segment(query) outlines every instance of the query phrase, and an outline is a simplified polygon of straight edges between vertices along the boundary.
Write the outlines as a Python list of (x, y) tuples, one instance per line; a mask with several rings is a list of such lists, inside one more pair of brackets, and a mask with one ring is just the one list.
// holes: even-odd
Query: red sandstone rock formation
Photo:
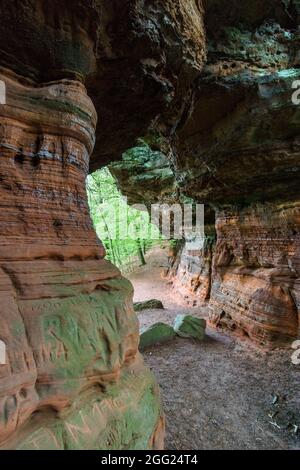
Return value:
[[(152, 378), (143, 365), (138, 354), (138, 325), (132, 306), (132, 288), (115, 267), (105, 260), (103, 247), (95, 235), (89, 215), (85, 186), (90, 154), (93, 148), (96, 123), (96, 111), (81, 82), (63, 80), (40, 86), (3, 71), (0, 77), (6, 83), (7, 103), (1, 110), (1, 183), (0, 268), (1, 302), (0, 333), (7, 349), (7, 364), (0, 367), (1, 396), (0, 401), (0, 441), (8, 448), (107, 448), (111, 446), (123, 447), (123, 440), (132, 439), (131, 446), (162, 446), (161, 425), (159, 435), (153, 434), (160, 419), (159, 399), (153, 398), (153, 403), (146, 398), (148, 393), (158, 394)], [(137, 420), (144, 407), (152, 408), (148, 421), (139, 423), (145, 428), (136, 439), (125, 430), (126, 414), (137, 408), (133, 423)], [(124, 429), (114, 429), (115, 419), (124, 420)], [(117, 397), (113, 400), (109, 392), (117, 383)]]
[[(206, 24), (209, 47), (208, 62), (194, 92), (193, 106), (189, 117), (178, 130), (174, 160), (177, 174), (181, 174), (181, 191), (197, 201), (209, 204), (216, 211), (216, 241), (213, 256), (208, 258), (205, 250), (197, 256), (192, 255), (187, 267), (185, 254), (177, 271), (177, 277), (184, 287), (190, 289), (201, 304), (208, 283), (212, 288), (208, 297), (212, 323), (246, 334), (254, 341), (262, 345), (273, 346), (291, 342), (299, 333), (299, 249), (300, 245), (299, 202), (300, 195), (299, 136), (299, 107), (292, 103), (293, 82), (299, 75), (299, 59), (295, 46), (299, 36), (297, 11), (280, 11), (279, 2), (264, 2), (263, 8), (253, 1), (238, 5), (233, 18), (221, 2), (206, 2)], [(243, 17), (243, 21), (238, 28), (235, 20)], [(277, 6), (271, 14), (269, 8), (272, 3)], [(218, 30), (214, 25), (213, 18), (218, 19)]]
[(299, 276), (300, 246), (299, 240), (300, 212), (299, 203), (286, 203), (284, 204), (267, 204), (241, 210), (233, 209), (218, 211), (216, 215), (216, 241), (210, 236), (211, 228), (207, 228), (207, 239), (202, 249), (197, 252), (191, 251), (184, 245), (174, 261), (174, 265), (168, 274), (173, 281), (174, 290), (190, 305), (207, 305), (210, 312), (210, 324), (247, 336), (257, 344), (270, 347), (291, 343), (292, 339), (298, 337), (300, 332), (299, 301)]
[[(171, 202), (187, 197), (210, 206), (216, 214), (216, 243), (212, 238), (199, 253), (185, 253), (177, 263), (177, 282), (193, 295), (193, 301), (209, 301), (212, 323), (243, 332), (263, 345), (281, 344), (297, 335), (299, 326), (299, 108), (291, 103), (291, 83), (299, 77), (298, 30), (298, 8), (295, 2), (269, 1), (182, 0), (178, 1), (108, 0), (14, 0), (1, 0), (0, 5), (0, 75), (7, 85), (7, 104), (0, 107), (0, 219), (0, 338), (7, 345), (7, 365), (0, 365), (0, 443), (3, 448), (57, 448), (61, 449), (162, 448), (163, 420), (157, 385), (138, 354), (138, 328), (132, 305), (132, 288), (115, 267), (104, 260), (104, 251), (92, 228), (86, 201), (85, 180), (87, 172), (117, 159), (140, 138), (147, 138), (154, 150), (164, 152), (163, 175), (169, 186), (164, 192)], [(159, 202), (161, 185), (157, 185), (159, 195), (149, 188), (147, 195)]]
[(217, 213), (217, 231), (218, 235), (213, 264), (211, 303), (211, 319), (214, 324), (225, 326), (242, 332), (261, 345), (278, 345), (297, 337), (300, 331), (299, 287), (300, 283), (299, 274), (300, 250), (299, 238), (300, 212), (299, 204), (284, 204), (259, 206), (255, 209), (246, 209), (240, 212), (230, 210)]
[[(168, 122), (164, 113), (156, 120), (145, 140), (156, 153), (159, 148), (169, 162), (169, 171), (162, 167), (159, 183), (147, 186), (143, 194), (137, 189), (140, 182), (158, 179), (155, 152), (151, 168), (150, 159), (132, 164), (126, 160), (111, 167), (122, 189), (130, 198), (132, 194), (149, 204), (164, 199), (166, 194), (169, 201), (182, 203), (187, 196), (197, 203), (205, 203), (215, 214), (216, 230), (213, 234), (211, 215), (206, 218), (206, 240), (203, 247), (192, 251), (183, 245), (169, 274), (173, 279), (175, 289), (188, 303), (195, 305), (204, 303), (210, 308), (212, 324), (236, 330), (262, 345), (271, 347), (291, 342), (299, 333), (299, 257), (300, 235), (299, 228), (300, 172), (299, 157), (300, 107), (292, 103), (293, 82), (299, 79), (299, 7), (297, 2), (266, 1), (228, 2), (221, 0), (203, 0), (208, 55), (206, 65), (189, 88), (182, 105), (181, 116), (168, 134)], [(161, 190), (166, 174), (168, 187)], [(141, 170), (143, 164), (146, 176)]]

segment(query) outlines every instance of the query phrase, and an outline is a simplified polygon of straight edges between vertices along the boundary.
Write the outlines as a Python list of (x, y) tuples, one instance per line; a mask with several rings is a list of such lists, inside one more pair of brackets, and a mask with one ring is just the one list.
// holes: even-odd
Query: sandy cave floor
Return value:
[[(157, 345), (147, 349), (144, 353), (145, 360), (155, 375), (160, 385), (166, 418), (166, 450), (236, 449), (300, 449), (300, 431), (293, 425), (300, 426), (300, 366), (293, 365), (291, 361), (292, 350), (279, 350), (268, 352), (257, 350), (246, 340), (241, 340), (208, 328), (206, 340), (201, 343), (190, 340), (178, 338), (164, 345)], [(155, 248), (148, 256), (148, 266), (139, 268), (129, 277), (135, 288), (135, 301), (142, 301), (154, 298), (162, 300), (166, 310), (145, 310), (139, 314), (141, 328), (162, 320), (170, 325), (177, 314), (190, 313), (201, 316), (206, 316), (205, 309), (186, 308), (178, 303), (168, 284), (161, 276), (162, 269), (166, 264), (166, 251)]]

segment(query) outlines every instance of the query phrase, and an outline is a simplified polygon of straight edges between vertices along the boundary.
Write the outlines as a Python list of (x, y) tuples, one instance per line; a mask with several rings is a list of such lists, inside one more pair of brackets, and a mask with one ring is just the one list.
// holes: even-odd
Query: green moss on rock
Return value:
[(140, 343), (140, 350), (144, 349), (155, 344), (162, 343), (168, 341), (172, 339), (176, 336), (175, 332), (172, 327), (163, 323), (159, 322), (146, 329), (141, 332)]
[(192, 338), (202, 342), (205, 336), (206, 320), (198, 318), (194, 316), (188, 315), (178, 315), (175, 320), (174, 326), (174, 330), (178, 336), (186, 338)]

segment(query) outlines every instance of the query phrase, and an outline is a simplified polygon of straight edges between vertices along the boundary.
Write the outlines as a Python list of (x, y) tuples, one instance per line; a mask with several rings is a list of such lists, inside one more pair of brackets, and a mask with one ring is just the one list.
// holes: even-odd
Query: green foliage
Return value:
[(149, 215), (147, 211), (138, 210), (133, 206), (129, 206), (126, 199), (122, 195), (118, 189), (116, 181), (108, 169), (104, 168), (88, 176), (87, 181), (87, 190), (91, 216), (98, 236), (101, 240), (105, 247), (108, 259), (120, 268), (125, 267), (130, 269), (130, 265), (134, 263), (138, 259), (142, 265), (145, 264), (145, 254), (151, 247), (161, 241), (161, 237), (158, 228), (150, 224)]

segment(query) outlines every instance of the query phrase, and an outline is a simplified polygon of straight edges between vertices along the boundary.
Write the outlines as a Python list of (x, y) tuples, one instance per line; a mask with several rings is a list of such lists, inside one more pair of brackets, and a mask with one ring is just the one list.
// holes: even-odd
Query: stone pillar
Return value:
[(65, 80), (39, 85), (2, 69), (0, 77), (6, 84), (6, 105), (0, 106), (0, 316), (0, 339), (6, 344), (6, 365), (0, 365), (0, 444), (2, 448), (43, 449), (84, 449), (161, 448), (163, 444), (163, 422), (158, 389), (152, 376), (143, 363), (138, 352), (138, 323), (132, 307), (132, 287), (116, 268), (104, 259), (104, 250), (93, 229), (88, 210), (85, 182), (91, 153), (94, 145), (97, 116), (93, 105), (81, 82)]

